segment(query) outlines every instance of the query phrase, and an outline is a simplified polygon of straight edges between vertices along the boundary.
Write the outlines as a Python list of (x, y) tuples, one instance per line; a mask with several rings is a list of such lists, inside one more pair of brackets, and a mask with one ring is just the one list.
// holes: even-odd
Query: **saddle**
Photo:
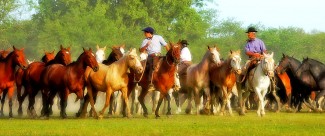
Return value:
[(255, 68), (258, 64), (259, 63), (259, 59), (255, 58), (254, 58), (249, 62), (246, 72), (242, 74), (242, 78), (241, 83), (245, 83), (245, 81), (246, 81), (248, 76), (247, 76), (250, 72), (251, 70)]

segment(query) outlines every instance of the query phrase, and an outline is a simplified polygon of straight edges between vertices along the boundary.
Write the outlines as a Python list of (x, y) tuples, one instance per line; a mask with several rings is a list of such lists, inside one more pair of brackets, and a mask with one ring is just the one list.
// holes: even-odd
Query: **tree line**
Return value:
[[(193, 55), (194, 62), (199, 62), (208, 46), (217, 46), (220, 50), (222, 57), (227, 57), (229, 50), (241, 50), (244, 58), (243, 48), (246, 42), (246, 36), (245, 31), (248, 26), (243, 26), (243, 23), (232, 19), (228, 19), (224, 20), (218, 19), (218, 11), (214, 9), (210, 9), (205, 6), (213, 1), (211, 0), (180, 0), (176, 1), (170, 0), (134, 0), (130, 1), (114, 0), (26, 0), (25, 5), (20, 5), (22, 0), (2, 0), (0, 6), (0, 42), (1, 46), (0, 50), (9, 48), (13, 45), (25, 48), (25, 53), (28, 58), (39, 59), (43, 54), (44, 50), (49, 51), (58, 50), (59, 45), (70, 46), (72, 51), (72, 55), (75, 59), (82, 49), (81, 47), (90, 47), (94, 49), (96, 45), (109, 47), (115, 45), (125, 44), (127, 48), (134, 47), (138, 49), (144, 36), (141, 29), (148, 26), (155, 28), (157, 34), (162, 35), (166, 41), (176, 42), (180, 39), (186, 39), (190, 43), (189, 47)], [(259, 31), (257, 36), (265, 42), (268, 50), (274, 52), (276, 60), (280, 59), (283, 53), (294, 57), (300, 60), (304, 57), (309, 57), (325, 62), (325, 58), (323, 45), (325, 44), (325, 33), (316, 30), (312, 32), (306, 32), (300, 28), (292, 27), (274, 28), (266, 27), (262, 24), (250, 24), (258, 28)], [(17, 19), (12, 13), (27, 4), (30, 9), (36, 10), (36, 13), (32, 15), (31, 19)], [(111, 50), (107, 50), (107, 55), (110, 51)]]

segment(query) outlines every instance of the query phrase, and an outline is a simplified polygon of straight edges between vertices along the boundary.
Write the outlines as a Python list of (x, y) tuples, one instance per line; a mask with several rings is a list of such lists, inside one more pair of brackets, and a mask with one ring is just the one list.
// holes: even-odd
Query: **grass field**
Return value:
[(107, 117), (101, 120), (97, 120), (92, 118), (82, 119), (75, 119), (71, 113), (68, 119), (61, 119), (56, 115), (52, 116), (49, 120), (20, 118), (9, 119), (6, 117), (0, 118), (0, 135), (70, 135), (111, 135), (115, 136), (120, 135), (151, 135), (174, 135), (172, 136), (181, 135), (262, 135), (260, 136), (270, 135), (325, 135), (324, 129), (325, 125), (325, 115), (318, 113), (287, 113), (283, 112), (279, 113), (267, 112), (265, 117), (258, 117), (254, 111), (249, 111), (246, 116), (240, 116), (236, 113), (232, 116), (227, 115), (223, 116), (207, 115), (174, 115), (169, 118), (163, 116), (159, 119), (155, 119), (154, 115), (150, 115), (148, 119), (138, 115), (131, 118), (123, 118), (119, 116)]

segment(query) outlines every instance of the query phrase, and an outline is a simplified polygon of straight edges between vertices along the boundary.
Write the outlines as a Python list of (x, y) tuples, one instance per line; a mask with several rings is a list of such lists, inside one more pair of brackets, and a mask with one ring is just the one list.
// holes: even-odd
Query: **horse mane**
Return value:
[(14, 53), (14, 51), (11, 51), (7, 56), (7, 57), (2, 60), (5, 62), (7, 62), (11, 57)]

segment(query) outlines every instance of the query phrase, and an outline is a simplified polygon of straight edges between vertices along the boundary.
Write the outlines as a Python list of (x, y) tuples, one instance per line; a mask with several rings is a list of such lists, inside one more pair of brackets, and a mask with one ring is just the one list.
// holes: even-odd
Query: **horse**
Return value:
[[(251, 90), (253, 90), (258, 97), (259, 100), (257, 112), (258, 116), (264, 116), (265, 114), (265, 109), (264, 111), (265, 103), (265, 96), (268, 91), (268, 89), (271, 84), (271, 80), (274, 76), (275, 64), (274, 66), (273, 51), (271, 54), (263, 53), (263, 57), (256, 67), (251, 70), (248, 74), (248, 78), (245, 83), (245, 90), (244, 92), (248, 94), (243, 96), (241, 95), (243, 92), (239, 92), (240, 96), (239, 98), (241, 110), (239, 115), (245, 115), (244, 110), (245, 112), (245, 101)], [(239, 89), (239, 91), (242, 91), (242, 89)]]
[[(191, 65), (187, 68), (186, 87), (188, 90), (188, 105), (185, 112), (188, 114), (191, 113), (192, 103), (192, 95), (194, 96), (196, 108), (196, 114), (199, 115), (200, 109), (200, 105), (199, 107), (200, 101), (200, 93), (203, 88), (204, 92), (207, 96), (208, 103), (206, 105), (210, 104), (211, 99), (210, 98), (210, 90), (209, 85), (210, 87), (210, 82), (209, 71), (213, 63), (219, 66), (221, 63), (220, 57), (220, 53), (218, 51), (217, 47), (212, 47), (208, 46), (208, 49), (200, 62), (200, 63)], [(210, 108), (207, 106), (207, 110), (208, 109)]]
[[(169, 42), (170, 49), (167, 51), (166, 56), (161, 56), (161, 58), (159, 61), (158, 68), (153, 73), (153, 75), (152, 82), (155, 88), (160, 92), (160, 96), (158, 102), (157, 107), (155, 111), (156, 118), (159, 118), (159, 108), (162, 102), (163, 98), (167, 97), (168, 104), (168, 108), (167, 115), (171, 115), (170, 100), (171, 99), (168, 93), (169, 89), (174, 85), (174, 77), (176, 70), (177, 65), (180, 59), (180, 41), (176, 44), (170, 43)], [(138, 95), (138, 99), (143, 109), (143, 113), (144, 117), (148, 117), (148, 111), (146, 107), (144, 102), (146, 94), (148, 93), (148, 86), (150, 82), (148, 80), (149, 68), (147, 64), (146, 66), (146, 70), (140, 75), (136, 75), (136, 77), (140, 77), (138, 84), (141, 86), (142, 90), (139, 96)], [(129, 90), (133, 90), (137, 83), (135, 81), (134, 83), (134, 78), (129, 78)], [(134, 76), (135, 75), (129, 74), (130, 76)]]
[(139, 60), (135, 49), (133, 48), (125, 55), (121, 58), (115, 62), (108, 66), (103, 64), (99, 64), (99, 68), (97, 72), (93, 72), (88, 68), (85, 73), (85, 81), (87, 85), (87, 93), (88, 97), (85, 97), (85, 101), (83, 105), (82, 112), (80, 116), (84, 118), (86, 112), (88, 103), (90, 102), (92, 111), (93, 111), (94, 117), (97, 117), (97, 113), (95, 109), (94, 104), (93, 96), (97, 95), (98, 91), (106, 92), (106, 98), (105, 105), (99, 113), (98, 118), (103, 118), (103, 115), (106, 109), (109, 105), (111, 95), (114, 91), (121, 90), (124, 101), (126, 105), (128, 111), (127, 116), (131, 114), (128, 105), (128, 95), (127, 97), (128, 90), (127, 86), (129, 82), (127, 73), (129, 68), (133, 69), (140, 73), (144, 70)]
[[(17, 49), (14, 45), (13, 47), (13, 51), (8, 54), (6, 58), (2, 61), (0, 61), (0, 94), (3, 92), (8, 92), (9, 104), (9, 117), (11, 118), (13, 117), (12, 108), (13, 103), (12, 102), (12, 97), (14, 93), (14, 87), (15, 79), (14, 77), (15, 67), (18, 66), (24, 69), (27, 67), (27, 66), (24, 53), (24, 49)], [(3, 104), (1, 107), (0, 116), (3, 116)]]
[(312, 107), (311, 108), (315, 111), (321, 111), (320, 105), (318, 100), (325, 95), (325, 83), (324, 85), (325, 79), (325, 65), (322, 63), (314, 59), (309, 58), (305, 58), (302, 62), (297, 71), (296, 70), (297, 78), (298, 76), (301, 82), (312, 90), (318, 90), (321, 92), (317, 94), (315, 99), (316, 103), (316, 108)]
[[(300, 61), (292, 57), (286, 56), (288, 55), (283, 54), (281, 59), (278, 65), (275, 70), (276, 70), (276, 73), (281, 74), (285, 72), (288, 74), (292, 88), (292, 101), (290, 106), (293, 106), (298, 112), (299, 110), (300, 112), (302, 103), (305, 103), (308, 107), (312, 108), (311, 103), (309, 97), (311, 95), (311, 91), (312, 89), (307, 85), (303, 83), (300, 77), (303, 75), (298, 75), (297, 72), (300, 67), (301, 63)], [(312, 79), (307, 76), (304, 76), (306, 80), (307, 79)], [(315, 83), (317, 81), (311, 80), (310, 81), (311, 83)], [(307, 99), (307, 103), (306, 101)]]
[(45, 117), (49, 117), (50, 113), (49, 111), (53, 104), (53, 99), (58, 92), (60, 99), (60, 104), (61, 108), (60, 115), (63, 119), (67, 117), (66, 112), (67, 101), (69, 93), (76, 93), (77, 97), (76, 101), (83, 98), (84, 94), (83, 94), (85, 86), (85, 79), (84, 74), (88, 66), (94, 71), (98, 71), (98, 67), (99, 67), (91, 48), (87, 50), (83, 48), (83, 53), (78, 57), (77, 61), (71, 63), (66, 66), (59, 64), (54, 64), (49, 66), (42, 72), (41, 77), (43, 84), (45, 90), (42, 92), (43, 100), (47, 100), (43, 106), (45, 110)]
[[(44, 69), (52, 64), (58, 64), (67, 65), (71, 62), (71, 58), (70, 47), (65, 48), (61, 45), (60, 44), (60, 49), (55, 56), (53, 58), (54, 52), (47, 53), (45, 51), (45, 55), (41, 58), (41, 62), (39, 61), (38, 61), (31, 63), (25, 71), (22, 77), (21, 82), (25, 89), (24, 93), (21, 96), (21, 87), (17, 89), (17, 97), (19, 102), (18, 115), (22, 116), (23, 112), (22, 109), (22, 105), (24, 101), (26, 96), (28, 95), (29, 105), (28, 103), (27, 112), (29, 117), (33, 118), (37, 117), (37, 115), (34, 106), (35, 102), (35, 98), (39, 91), (43, 89), (42, 86), (41, 74)], [(42, 109), (42, 114), (44, 114), (44, 109)], [(43, 99), (43, 103), (44, 105), (44, 101)]]
[[(105, 58), (105, 54), (102, 55), (102, 53), (106, 48), (106, 46), (102, 48), (99, 48), (98, 44), (97, 46), (97, 50), (95, 54), (96, 54), (96, 59), (98, 63), (102, 63), (108, 66), (109, 65), (123, 57), (124, 53), (124, 45), (120, 46), (116, 46), (110, 47), (111, 49), (112, 50), (107, 59), (103, 59)], [(114, 99), (118, 99), (120, 97), (116, 97), (118, 96), (118, 93), (114, 92), (112, 95), (109, 109), (109, 113), (112, 113), (113, 111), (113, 107), (112, 102), (113, 104)], [(76, 116), (79, 117), (81, 113), (83, 102), (80, 104), (80, 108)], [(97, 100), (97, 96), (94, 96), (95, 97), (93, 97), (95, 104)], [(92, 116), (92, 112), (90, 110), (89, 115)], [(103, 102), (102, 98), (101, 100), (100, 98), (100, 102)], [(115, 105), (113, 106), (115, 107), (114, 109), (116, 109)], [(87, 97), (88, 97), (88, 95), (84, 96)]]
[[(227, 104), (229, 112), (232, 116), (232, 112), (230, 103), (230, 99), (232, 92), (232, 90), (236, 82), (236, 74), (241, 74), (241, 67), (240, 63), (241, 63), (240, 51), (239, 50), (234, 52), (230, 50), (230, 54), (228, 57), (220, 66), (214, 65), (211, 66), (209, 73), (210, 80), (213, 85), (217, 86), (223, 95), (223, 99), (222, 104), (220, 115), (224, 115), (225, 105)], [(213, 89), (212, 91), (210, 87), (211, 92), (213, 92)]]

